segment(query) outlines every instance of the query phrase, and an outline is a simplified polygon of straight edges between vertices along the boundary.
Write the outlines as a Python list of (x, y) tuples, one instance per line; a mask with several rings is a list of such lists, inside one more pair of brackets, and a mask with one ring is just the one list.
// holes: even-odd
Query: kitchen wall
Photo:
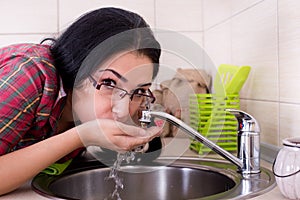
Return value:
[(298, 11), (300, 8), (300, 1), (293, 0), (203, 0), (203, 14), (204, 46), (208, 53), (217, 64), (224, 63), (232, 63), (238, 65), (250, 65), (252, 69), (246, 84), (241, 92), (242, 104), (242, 108), (255, 116), (260, 123), (262, 130), (262, 141), (273, 145), (280, 146), (283, 138), (300, 135), (300, 130), (298, 124), (300, 124), (300, 78), (300, 14)]
[[(300, 70), (299, 66), (300, 60), (300, 37), (300, 1), (296, 0), (190, 0), (184, 1), (178, 0), (66, 0), (0, 0), (0, 46), (21, 42), (40, 42), (43, 38), (56, 36), (61, 32), (75, 19), (85, 12), (97, 8), (107, 6), (114, 6), (128, 9), (140, 13), (153, 28), (171, 30), (184, 36), (204, 49), (216, 66), (222, 63), (227, 63), (239, 65), (250, 65), (252, 69), (248, 79), (241, 92), (242, 108), (257, 118), (262, 128), (262, 141), (279, 147), (283, 138), (299, 135), (300, 118), (298, 114), (300, 110)], [(174, 68), (190, 68), (192, 64), (183, 58), (163, 52), (162, 63), (166, 63)], [(163, 71), (157, 82), (172, 76), (176, 72), (168, 70)], [(199, 56), (204, 52), (199, 51)]]
[[(7, 0), (0, 0), (0, 16), (1, 20), (0, 35), (0, 46), (4, 46), (8, 44), (20, 42), (40, 42), (43, 37), (56, 36), (66, 28), (77, 18), (84, 13), (101, 7), (110, 6), (124, 8), (138, 13), (143, 16), (150, 26), (156, 29), (171, 30), (184, 36), (191, 40), (197, 44), (202, 44), (203, 38), (202, 14), (201, 10), (202, 4), (202, 0), (189, 0), (187, 4), (181, 0), (167, 0), (165, 1), (157, 0), (71, 0)], [(174, 70), (178, 67), (189, 68), (189, 63), (183, 59), (170, 53), (166, 53), (162, 58), (162, 63), (169, 63)], [(172, 78), (175, 71), (165, 67), (163, 77), (159, 77), (158, 80)], [(159, 37), (164, 41), (168, 42), (172, 35), (165, 33), (161, 33)]]

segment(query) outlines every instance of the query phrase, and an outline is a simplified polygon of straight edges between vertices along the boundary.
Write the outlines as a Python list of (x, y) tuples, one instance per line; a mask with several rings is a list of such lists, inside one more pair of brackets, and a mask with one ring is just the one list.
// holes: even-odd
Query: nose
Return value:
[(130, 97), (127, 95), (125, 95), (122, 99), (114, 100), (112, 102), (112, 112), (114, 116), (115, 120), (117, 120), (123, 122), (127, 121), (130, 115), (129, 113), (129, 109)]

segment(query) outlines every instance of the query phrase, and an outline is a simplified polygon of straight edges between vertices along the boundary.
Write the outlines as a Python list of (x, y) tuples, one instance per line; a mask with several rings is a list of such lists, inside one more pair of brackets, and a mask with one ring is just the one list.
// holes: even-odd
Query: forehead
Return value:
[(131, 82), (137, 82), (141, 83), (146, 82), (151, 82), (153, 73), (153, 63), (152, 63), (150, 58), (144, 55), (139, 54), (135, 52), (127, 52), (129, 53), (125, 53), (119, 54), (115, 56), (107, 62), (100, 66), (100, 67), (98, 71), (101, 71), (105, 70), (105, 74), (109, 73), (114, 74), (108, 71), (112, 70), (115, 71), (123, 77), (124, 77)]

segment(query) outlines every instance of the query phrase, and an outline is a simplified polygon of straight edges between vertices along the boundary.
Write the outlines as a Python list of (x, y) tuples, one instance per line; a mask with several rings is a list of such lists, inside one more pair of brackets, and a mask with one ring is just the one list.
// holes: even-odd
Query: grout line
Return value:
[(208, 57), (203, 54), (206, 54), (205, 40), (205, 36), (206, 34), (204, 30), (204, 11), (203, 13), (204, 7), (204, 0), (201, 0), (201, 17), (202, 23), (201, 30), (202, 48), (205, 53), (202, 53), (202, 65), (205, 66), (207, 61), (206, 62), (206, 57)]
[(243, 9), (242, 9), (239, 11), (220, 21), (217, 23), (207, 28), (205, 31), (212, 29), (217, 26), (226, 22), (230, 20), (236, 16), (250, 9), (263, 2), (264, 1), (266, 0), (261, 0), (259, 1), (258, 1), (255, 3)]
[[(202, 25), (201, 30), (202, 36), (201, 40), (202, 38), (202, 45), (205, 50), (205, 37), (204, 24), (204, 20), (205, 22), (204, 17), (204, 11), (203, 13), (204, 5), (204, 0), (202, 0), (201, 3), (201, 11)], [(203, 62), (206, 62), (204, 60), (203, 58)], [(205, 63), (203, 63), (204, 66)]]
[(154, 28), (157, 29), (157, 11), (156, 10), (157, 4), (156, 0), (154, 0), (154, 9), (153, 10), (154, 14), (153, 12), (154, 16)]
[[(204, 31), (202, 30), (170, 30), (172, 31), (184, 33), (204, 33)], [(168, 32), (167, 30), (166, 32)]]
[[(157, 31), (158, 30), (157, 27), (157, 9), (156, 11), (157, 4), (156, 0), (153, 0), (153, 5), (154, 9), (153, 7), (154, 21), (154, 27), (151, 28), (153, 28)], [(152, 86), (154, 90), (160, 89), (159, 86), (158, 80), (157, 76), (158, 78), (158, 74), (153, 81), (153, 82)]]
[(300, 106), (300, 103), (293, 102), (281, 101), (272, 100), (260, 99), (256, 99), (248, 98), (240, 97), (241, 100), (258, 101), (256, 102), (267, 102), (274, 103), (285, 104), (296, 105)]
[[(229, 23), (228, 21), (229, 25), (229, 29), (230, 39), (230, 62), (233, 63), (234, 63), (233, 54), (233, 24), (231, 19)], [(230, 4), (230, 9), (232, 12), (232, 4)]]
[(201, 0), (201, 18), (202, 22), (201, 25), (201, 29), (204, 33), (204, 20), (205, 22), (204, 17), (204, 11), (203, 13), (204, 7), (204, 0)]
[(59, 21), (60, 16), (59, 12), (60, 14), (60, 11), (59, 0), (57, 0), (57, 31), (56, 29), (58, 35), (60, 31), (59, 29), (60, 25), (60, 19)]
[(11, 36), (16, 35), (14, 36), (21, 35), (47, 35), (57, 33), (55, 32), (44, 32), (36, 33), (38, 32), (30, 33), (31, 32), (26, 33), (22, 32), (24, 33), (0, 33), (1, 36)]
[(280, 119), (281, 114), (280, 109), (281, 105), (280, 100), (281, 93), (280, 88), (280, 70), (279, 53), (280, 52), (279, 45), (279, 7), (278, 0), (277, 1), (277, 11), (276, 16), (277, 16), (276, 20), (277, 40), (277, 70), (278, 86), (278, 117), (278, 134), (277, 143), (280, 144), (280, 130), (281, 126)]

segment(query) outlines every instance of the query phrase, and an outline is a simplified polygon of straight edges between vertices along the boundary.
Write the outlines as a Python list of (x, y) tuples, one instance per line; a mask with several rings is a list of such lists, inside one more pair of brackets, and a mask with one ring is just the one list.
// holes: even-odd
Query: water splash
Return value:
[(123, 153), (119, 153), (117, 154), (117, 158), (112, 167), (109, 175), (107, 178), (107, 179), (111, 179), (115, 182), (115, 186), (114, 191), (110, 194), (108, 199), (104, 199), (107, 200), (116, 198), (117, 200), (121, 200), (121, 198), (119, 192), (120, 190), (118, 189), (123, 189), (124, 187), (122, 178), (119, 177), (119, 172), (123, 161), (126, 161), (127, 164), (134, 160), (136, 152), (134, 151), (130, 151)]
[[(119, 172), (121, 167), (122, 162), (124, 161), (128, 164), (132, 161), (134, 161), (136, 153), (142, 153), (144, 149), (144, 145), (141, 145), (130, 151), (123, 153), (119, 153), (117, 154), (117, 158), (112, 167), (109, 176), (108, 175), (107, 179), (113, 179), (115, 183), (115, 187), (113, 192), (109, 195), (109, 199), (104, 199), (107, 200), (116, 198), (117, 200), (121, 200), (119, 189), (123, 189), (124, 187), (122, 180), (119, 176)], [(141, 125), (141, 127), (145, 129), (146, 129), (149, 123), (143, 122), (142, 120)]]

